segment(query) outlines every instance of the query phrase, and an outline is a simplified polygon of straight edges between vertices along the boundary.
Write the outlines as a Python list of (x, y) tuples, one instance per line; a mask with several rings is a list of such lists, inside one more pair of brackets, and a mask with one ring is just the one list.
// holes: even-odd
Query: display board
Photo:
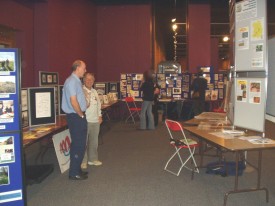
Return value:
[[(275, 57), (274, 59), (275, 53), (275, 38), (271, 38), (273, 39), (268, 40), (268, 53), (269, 59), (268, 57), (269, 62), (268, 69), (268, 79), (267, 94), (266, 113), (267, 115), (271, 116), (269, 119), (269, 120), (274, 121), (275, 117), (275, 78)], [(274, 118), (271, 118), (272, 117)]]
[(65, 113), (62, 109), (62, 101), (63, 89), (63, 85), (59, 85), (58, 88), (58, 96), (59, 110), (58, 114), (60, 115), (64, 115)]
[(26, 200), (24, 178), (23, 153), (21, 123), (21, 103), (20, 99), (21, 93), (21, 80), (20, 76), (21, 64), (19, 49), (8, 48), (10, 49), (0, 49), (0, 121), (0, 205), (11, 206), (22, 206), (26, 205)]
[(28, 98), (29, 104), (29, 122), (30, 126), (35, 126), (45, 124), (55, 124), (56, 122), (56, 118), (55, 97), (56, 99), (55, 92), (55, 88), (53, 87), (40, 87), (35, 88), (28, 88), (28, 92), (29, 96)]
[(235, 71), (267, 71), (267, 27), (266, 20), (267, 22), (266, 8), (266, 0), (247, 0), (236, 3), (235, 8)]
[(264, 132), (265, 109), (266, 101), (266, 84), (267, 86), (266, 78), (241, 77), (237, 77), (235, 80), (235, 94), (234, 117), (234, 126), (237, 126), (261, 132)]

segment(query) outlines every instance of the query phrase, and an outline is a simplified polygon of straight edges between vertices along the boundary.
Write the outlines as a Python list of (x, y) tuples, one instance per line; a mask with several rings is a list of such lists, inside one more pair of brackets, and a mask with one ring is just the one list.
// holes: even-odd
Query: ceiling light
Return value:
[(173, 24), (172, 27), (173, 31), (176, 31), (177, 29), (177, 24)]
[(223, 39), (224, 43), (225, 42), (229, 41), (229, 37), (227, 36), (226, 35)]
[(176, 18), (174, 18), (170, 21), (174, 23), (175, 21), (176, 23)]

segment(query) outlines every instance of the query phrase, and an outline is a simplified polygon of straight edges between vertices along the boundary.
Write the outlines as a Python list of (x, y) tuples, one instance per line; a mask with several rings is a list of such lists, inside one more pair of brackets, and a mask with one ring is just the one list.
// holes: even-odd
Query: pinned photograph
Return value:
[(5, 72), (14, 72), (16, 70), (15, 59), (15, 53), (13, 52), (0, 52), (0, 73)]
[(15, 161), (14, 150), (14, 137), (12, 136), (3, 136), (5, 137), (0, 137), (0, 164), (6, 163), (10, 163)]
[(0, 95), (3, 94), (15, 94), (16, 92), (16, 80), (15, 76), (0, 76)]
[(0, 166), (0, 186), (3, 185), (8, 185), (10, 184), (9, 175), (9, 166)]

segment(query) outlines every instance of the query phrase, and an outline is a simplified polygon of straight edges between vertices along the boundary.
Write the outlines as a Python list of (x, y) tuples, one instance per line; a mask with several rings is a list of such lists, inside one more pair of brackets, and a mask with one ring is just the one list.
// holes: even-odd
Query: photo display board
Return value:
[(56, 122), (56, 116), (55, 97), (56, 99), (55, 92), (55, 88), (53, 87), (42, 87), (38, 88), (28, 88), (28, 92), (29, 98), (28, 97), (29, 103), (29, 122), (30, 126), (35, 126), (45, 124), (55, 124)]
[(266, 0), (247, 0), (236, 3), (235, 8), (235, 71), (266, 71), (267, 66), (267, 27), (266, 20), (267, 22), (266, 9)]
[(257, 78), (239, 77), (235, 79), (235, 96), (234, 119), (234, 125), (240, 127), (262, 132), (264, 131), (265, 112), (266, 98), (266, 78)]
[(23, 150), (21, 126), (21, 89), (20, 75), (21, 65), (20, 54), (18, 49), (8, 48), (10, 49), (0, 49), (0, 204), (7, 206), (22, 206), (26, 205), (26, 200), (23, 168)]

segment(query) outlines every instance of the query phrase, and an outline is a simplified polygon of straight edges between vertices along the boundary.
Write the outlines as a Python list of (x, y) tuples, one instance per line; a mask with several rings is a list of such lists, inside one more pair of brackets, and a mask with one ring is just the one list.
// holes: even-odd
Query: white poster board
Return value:
[(68, 170), (70, 163), (70, 151), (71, 139), (69, 131), (69, 129), (54, 135), (52, 139), (53, 139), (53, 142), (56, 153), (60, 168), (61, 172), (62, 173), (63, 173), (67, 170)]

